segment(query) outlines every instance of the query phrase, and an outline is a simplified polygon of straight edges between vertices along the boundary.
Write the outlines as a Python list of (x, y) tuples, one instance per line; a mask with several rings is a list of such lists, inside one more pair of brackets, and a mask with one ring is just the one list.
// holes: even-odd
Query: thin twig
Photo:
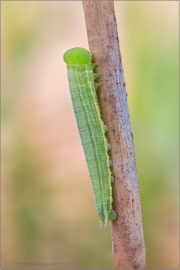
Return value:
[(112, 172), (115, 179), (113, 186), (113, 207), (117, 214), (117, 219), (111, 223), (113, 255), (113, 263), (114, 269), (146, 269), (145, 250), (142, 222), (139, 191), (135, 157), (133, 139), (131, 128), (127, 103), (127, 96), (120, 51), (118, 37), (113, 1), (101, 1), (85, 0), (83, 4), (85, 18), (90, 51), (98, 64), (97, 71), (100, 75), (100, 80), (101, 86), (99, 90), (98, 95), (103, 120), (108, 127), (108, 138), (111, 145), (111, 157), (113, 164)]

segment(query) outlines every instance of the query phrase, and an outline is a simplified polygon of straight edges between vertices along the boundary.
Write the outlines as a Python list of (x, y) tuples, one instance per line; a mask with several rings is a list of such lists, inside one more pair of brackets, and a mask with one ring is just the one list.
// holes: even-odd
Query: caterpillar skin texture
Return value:
[(93, 69), (97, 64), (91, 64), (92, 55), (85, 49), (81, 48), (74, 48), (65, 52), (64, 57), (64, 61), (66, 62), (68, 71), (68, 78), (71, 96), (79, 132), (86, 159), (93, 188), (96, 205), (96, 209), (100, 218), (104, 223), (105, 227), (109, 221), (116, 218), (116, 214), (112, 207), (112, 190), (111, 183), (113, 178), (109, 169), (110, 163), (108, 152), (110, 146), (105, 135), (107, 128), (102, 121), (96, 93), (96, 89), (100, 86), (93, 80), (100, 75), (93, 73)]

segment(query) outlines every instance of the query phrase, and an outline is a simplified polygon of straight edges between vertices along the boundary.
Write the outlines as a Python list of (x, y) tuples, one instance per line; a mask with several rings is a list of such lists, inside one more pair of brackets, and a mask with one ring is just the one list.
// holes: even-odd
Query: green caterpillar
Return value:
[(91, 64), (92, 56), (85, 48), (73, 48), (65, 52), (63, 59), (67, 65), (68, 74), (68, 78), (71, 96), (79, 132), (86, 159), (93, 188), (96, 205), (96, 209), (102, 222), (104, 222), (105, 227), (109, 221), (116, 219), (116, 214), (112, 207), (112, 189), (111, 184), (113, 180), (109, 166), (111, 165), (111, 161), (109, 160), (108, 151), (110, 147), (105, 136), (107, 129), (101, 118), (100, 111), (97, 98), (96, 91), (100, 84), (93, 82), (99, 76), (97, 73), (93, 73), (93, 68), (98, 64), (96, 63)]

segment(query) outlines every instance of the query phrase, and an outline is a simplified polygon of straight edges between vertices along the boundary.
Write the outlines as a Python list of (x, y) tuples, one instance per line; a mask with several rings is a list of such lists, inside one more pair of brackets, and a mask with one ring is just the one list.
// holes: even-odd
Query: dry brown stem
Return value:
[(134, 149), (133, 138), (131, 128), (127, 103), (127, 97), (120, 51), (118, 37), (113, 1), (88, 1), (83, 1), (83, 5), (90, 51), (98, 64), (97, 71), (100, 75), (100, 80), (101, 86), (99, 90), (99, 99), (101, 110), (103, 120), (108, 127), (108, 138), (111, 145), (111, 157), (113, 164), (112, 172), (115, 179), (113, 186), (113, 207), (117, 214), (117, 219), (111, 223), (113, 255), (113, 263), (114, 269), (146, 269), (145, 252), (145, 248), (143, 232), (138, 182)]

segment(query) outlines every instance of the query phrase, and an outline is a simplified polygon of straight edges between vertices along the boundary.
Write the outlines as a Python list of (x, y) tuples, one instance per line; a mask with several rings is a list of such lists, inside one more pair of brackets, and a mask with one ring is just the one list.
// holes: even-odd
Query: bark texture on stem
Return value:
[(88, 0), (82, 1), (83, 5), (90, 51), (95, 61), (98, 62), (97, 72), (100, 73), (99, 81), (101, 85), (98, 92), (98, 97), (100, 104), (102, 118), (108, 127), (108, 138), (111, 145), (111, 157), (113, 164), (112, 172), (115, 179), (113, 186), (113, 208), (117, 214), (117, 219), (111, 223), (113, 256), (113, 265), (114, 269), (146, 269), (145, 248), (143, 232), (139, 190), (132, 132), (130, 123), (126, 89), (119, 45), (116, 21), (115, 17), (113, 1), (99, 1)]

